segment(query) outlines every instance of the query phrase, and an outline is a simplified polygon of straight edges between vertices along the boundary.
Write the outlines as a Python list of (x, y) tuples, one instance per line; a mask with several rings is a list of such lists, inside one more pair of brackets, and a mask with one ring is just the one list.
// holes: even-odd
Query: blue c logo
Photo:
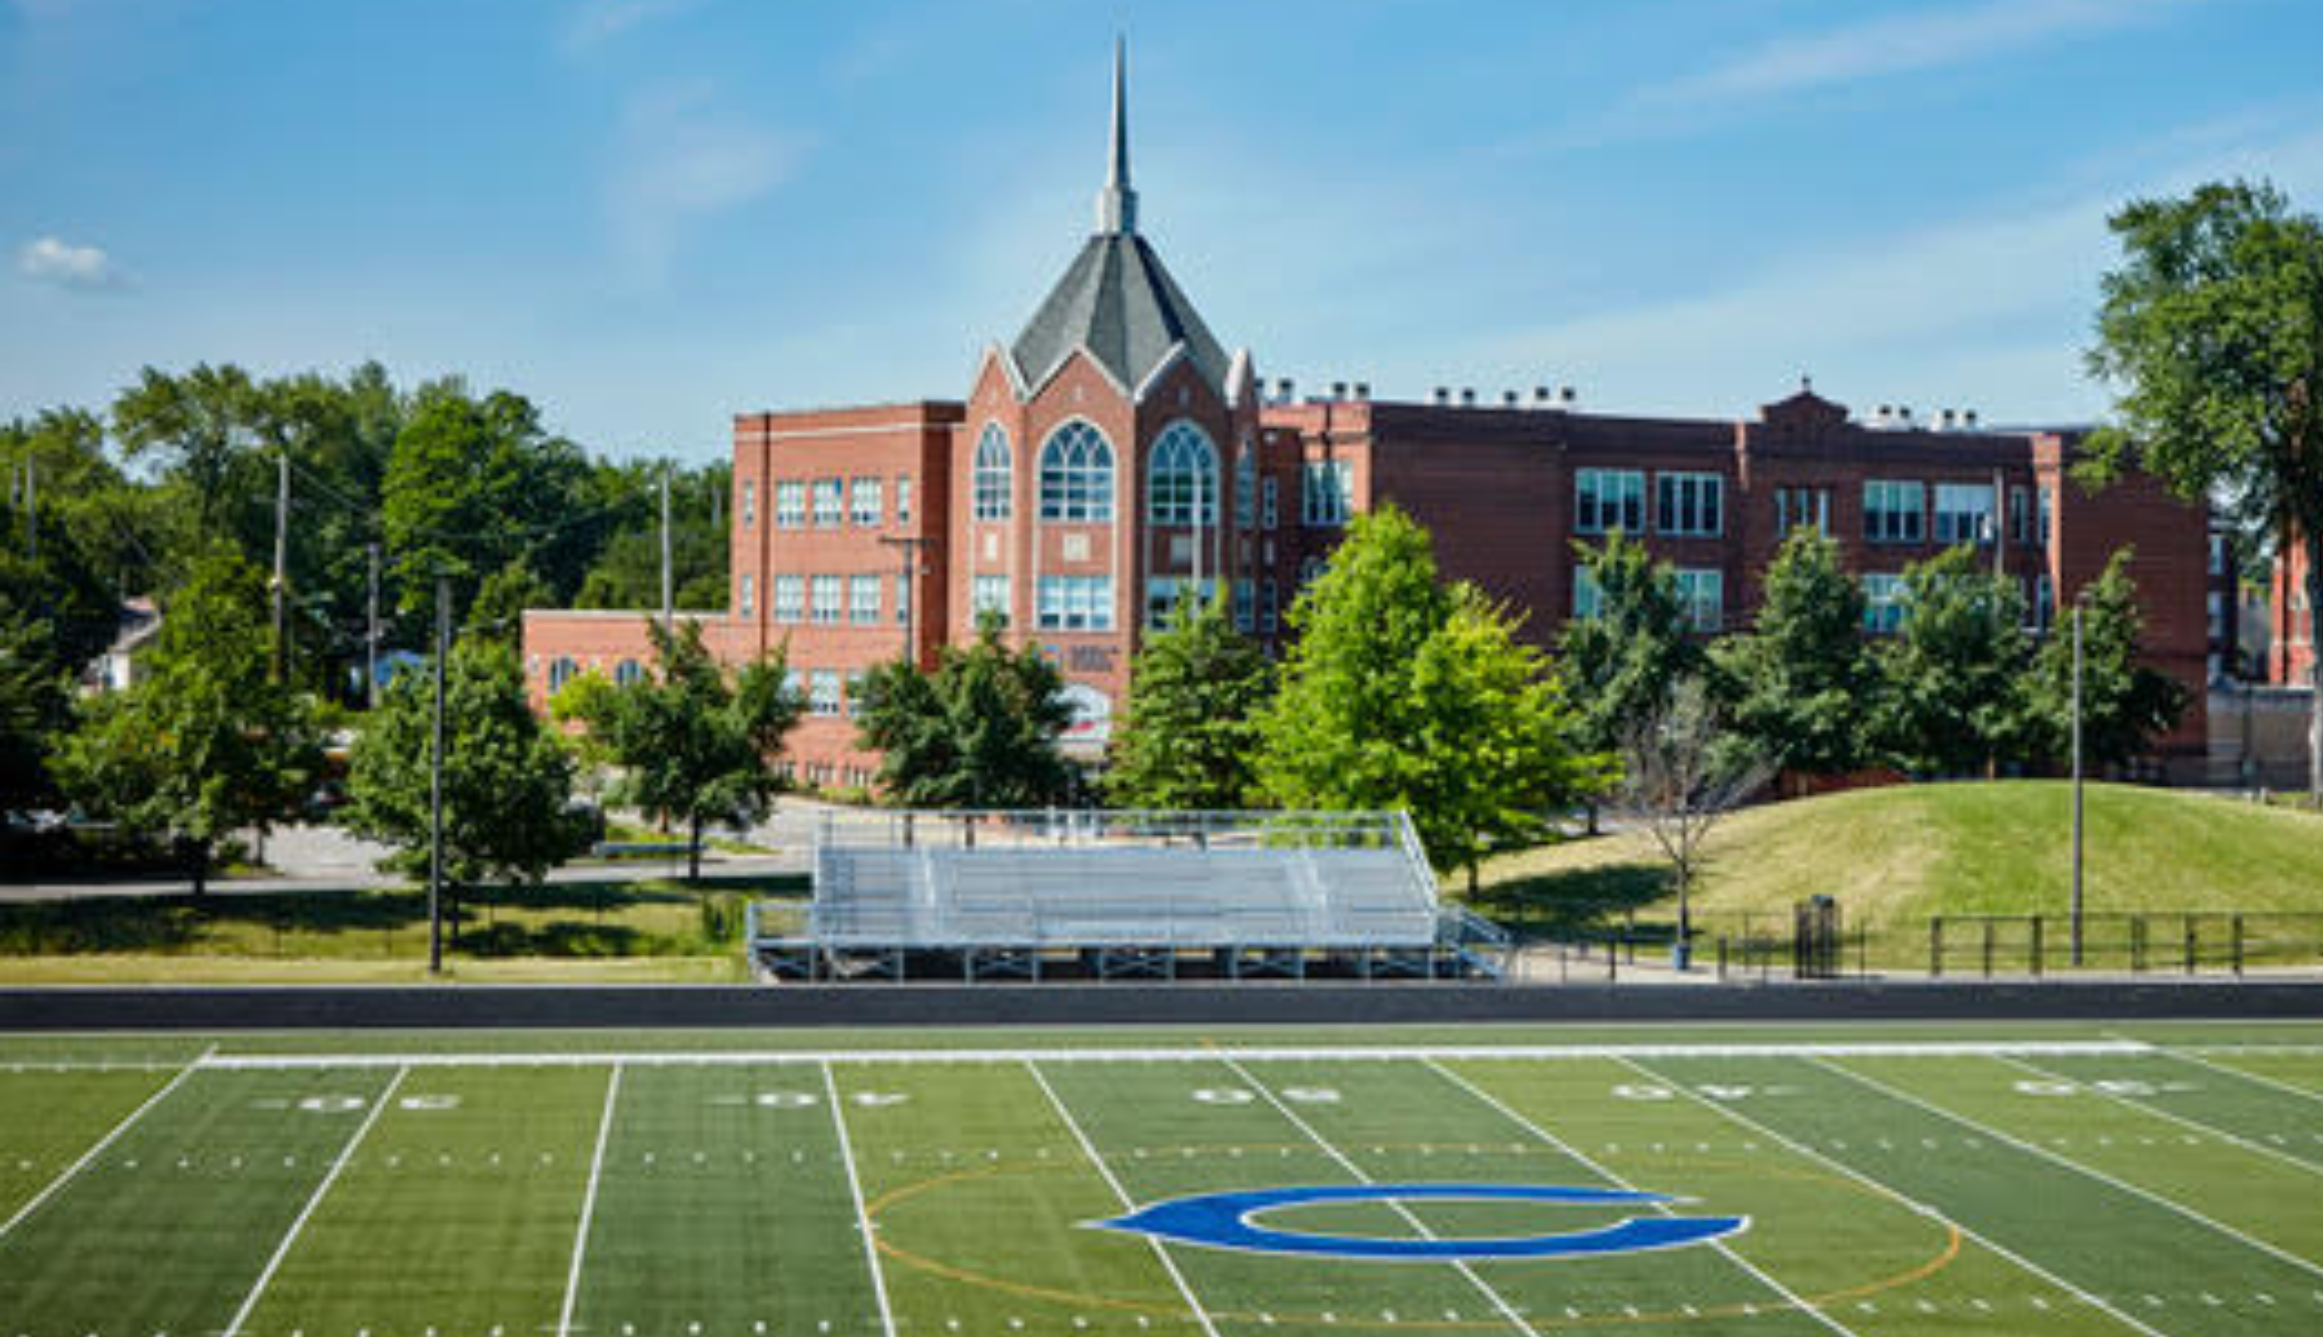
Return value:
[(1167, 1200), (1117, 1218), (1085, 1223), (1090, 1226), (1212, 1248), (1285, 1255), (1388, 1261), (1422, 1261), (1577, 1258), (1641, 1252), (1702, 1243), (1747, 1229), (1748, 1217), (1630, 1217), (1604, 1227), (1571, 1232), (1483, 1239), (1403, 1239), (1279, 1230), (1252, 1223), (1253, 1216), (1282, 1209), (1336, 1203), (1406, 1201), (1514, 1201), (1591, 1206), (1652, 1205), (1676, 1201), (1667, 1195), (1601, 1188), (1461, 1183), (1298, 1187), (1224, 1192)]

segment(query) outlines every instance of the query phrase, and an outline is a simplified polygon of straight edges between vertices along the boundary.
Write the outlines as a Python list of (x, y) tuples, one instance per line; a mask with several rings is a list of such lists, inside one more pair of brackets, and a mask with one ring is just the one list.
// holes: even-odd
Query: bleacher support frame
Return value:
[(1507, 933), (1467, 911), (1442, 904), (1416, 832), (1402, 812), (844, 811), (826, 814), (816, 831), (814, 899), (804, 932), (764, 933), (758, 906), (750, 907), (748, 937), (754, 968), (767, 981), (1041, 980), (1059, 978), (1166, 981), (1190, 975), (1225, 980), (1504, 978), (1513, 948)]

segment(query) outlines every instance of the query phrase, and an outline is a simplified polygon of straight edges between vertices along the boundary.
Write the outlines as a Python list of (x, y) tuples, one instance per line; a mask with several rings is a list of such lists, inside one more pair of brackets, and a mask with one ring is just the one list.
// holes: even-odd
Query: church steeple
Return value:
[(1136, 231), (1136, 193), (1131, 187), (1127, 128), (1125, 39), (1117, 37), (1113, 73), (1110, 146), (1106, 181), (1096, 199), (1096, 232), (1101, 235), (1134, 235)]

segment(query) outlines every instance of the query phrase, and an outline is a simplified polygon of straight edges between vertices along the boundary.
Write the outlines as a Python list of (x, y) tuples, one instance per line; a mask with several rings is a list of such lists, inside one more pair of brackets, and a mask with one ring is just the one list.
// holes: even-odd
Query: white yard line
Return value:
[(624, 1069), (618, 1062), (613, 1068), (609, 1078), (598, 1132), (576, 1233), (565, 1292), (556, 1331), (560, 1337), (566, 1337), (573, 1329), (573, 1320), (604, 1160)]
[(0, 1238), (5, 1238), (15, 1227), (34, 1213), (151, 1109), (172, 1093), (202, 1066), (210, 1051), (180, 1067), (177, 1074), (120, 1121), (97, 1142), (61, 1172), (5, 1222), (0, 1224)]
[[(1024, 1065), (1066, 1125), (1085, 1156), (1105, 1181), (1125, 1211), (1135, 1212), (1138, 1206), (1100, 1155), (1075, 1118), (1034, 1061), (1028, 1058)], [(1162, 1241), (1149, 1234), (1146, 1239), (1183, 1298), (1197, 1323), (1209, 1337), (1219, 1337), (1214, 1324)]]
[(2214, 1072), (2254, 1083), (2288, 1095), (2323, 1104), (2323, 1093), (2260, 1074), (2254, 1073), (2226, 1064), (2212, 1062), (2184, 1049), (2172, 1048), (2159, 1051), (2168, 1057), (2196, 1065)]
[(837, 1133), (841, 1161), (845, 1168), (883, 1330), (887, 1337), (895, 1337), (896, 1322), (891, 1309), (873, 1231), (852, 1152), (844, 1111), (830, 1063), (824, 1060), (820, 1066)]
[(988, 1048), (956, 1049), (484, 1053), (448, 1053), (204, 1056), (198, 1066), (226, 1070), (374, 1067), (600, 1066), (613, 1063), (635, 1066), (824, 1066), (836, 1062), (916, 1064), (1019, 1064), (1029, 1059), (1043, 1062), (1208, 1063), (1222, 1054), (1248, 1061), (1354, 1061), (1392, 1059), (1527, 1060), (1579, 1060), (1637, 1058), (1878, 1057), (1980, 1057), (2006, 1054), (2076, 1056), (2137, 1056), (2157, 1052), (2145, 1042), (2115, 1039), (2088, 1041), (1896, 1042), (1508, 1045), (1257, 1046), (1208, 1049), (1192, 1044), (1158, 1047)]
[[(1212, 1055), (1256, 1091), (1277, 1111), (1328, 1156), (1362, 1184), (1370, 1185), (1377, 1182), (1351, 1159), (1340, 1151), (1237, 1061), (1238, 1055), (1217, 1051)], [(1506, 1298), (1463, 1260), (1450, 1260), (1452, 1267), (1471, 1283), (1515, 1328), (1531, 1337), (1539, 1337), (1538, 1332)], [(1390, 1199), (1385, 1203), (1409, 1224), (1423, 1239), (1434, 1240), (1439, 1237), (1403, 1202)]]
[(1712, 1101), (1686, 1085), (1635, 1061), (1624, 1059), (1625, 1065), (1652, 1081), (1736, 1124), (1863, 1185), (1877, 1193), (1959, 1233), (2026, 1272), (2071, 1295), (2149, 1337), (2170, 1337), (2111, 1303), (2008, 1248), (1963, 1223), (1883, 1182), (1745, 1115), (1728, 1104)]
[(2269, 1157), (2309, 1174), (2323, 1175), (2323, 1166), (2250, 1140), (2212, 1124), (2181, 1115), (2138, 1098), (2122, 1095), (2085, 1081), (2006, 1056), (1995, 1056), (1996, 1060), (2046, 1080), (2069, 1083), (2104, 1099), (2142, 1113), (2155, 1116), (2194, 1132), (2210, 1136), (2242, 1149)]
[(308, 1222), (383, 1111), (387, 1109), (397, 1088), (405, 1077), (405, 1070), (399, 1069), (376, 1098), (360, 1123), (288, 1229), (223, 1332), (223, 1337), (236, 1337), (261, 1298)]
[[(1614, 1187), (1637, 1193), (1638, 1188), (1497, 1097), (1432, 1059), (1423, 1061), (1431, 1071), (1493, 1109), (1539, 1141), (1557, 1149)], [(1711, 1247), (1730, 1262), (1822, 1326), (1846, 1337), (1859, 1337), (1854, 1332), (1741, 1255), (1723, 1239), (1710, 1240)], [(1678, 1215), (1668, 1204), (1656, 1203), (1652, 1209), (1666, 1217)]]
[(1818, 1060), (1811, 1059), (1817, 1066), (1908, 1104), (2159, 1206), (2223, 1236), (2322, 1279), (2323, 1267), (2165, 1197), (2068, 1158), (2028, 1140), (2021, 1139), (1970, 1118), (1952, 1112), (1874, 1078)]

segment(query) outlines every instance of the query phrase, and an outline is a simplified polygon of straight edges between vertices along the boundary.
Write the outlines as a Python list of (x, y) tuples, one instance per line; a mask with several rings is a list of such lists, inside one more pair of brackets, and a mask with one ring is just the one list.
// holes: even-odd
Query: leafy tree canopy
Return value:
[(912, 807), (986, 809), (1042, 807), (1066, 801), (1072, 789), (1073, 774), (1058, 747), (1071, 718), (1059, 672), (1032, 646), (1012, 650), (1002, 643), (998, 622), (986, 619), (971, 645), (940, 647), (932, 672), (899, 659), (873, 668), (861, 682), (858, 733), (864, 747), (881, 752), (880, 783), (895, 802)]
[(1575, 545), (1580, 564), (1593, 575), (1598, 594), (1596, 614), (1567, 621), (1562, 634), (1558, 657), (1580, 712), (1582, 739), (1593, 752), (1617, 748), (1627, 725), (1656, 711), (1680, 679), (1705, 672), (1706, 654), (1690, 633), (1673, 569), (1654, 560), (1645, 545), (1615, 531), (1599, 546)]
[(1870, 759), (1869, 730), (1877, 677), (1863, 638), (1864, 596), (1858, 584), (1843, 568), (1837, 543), (1811, 528), (1791, 535), (1764, 576), (1763, 598), (1750, 631), (1718, 642), (1711, 653), (1734, 698), (1730, 714), (1733, 729), (1782, 765), (1806, 772), (1839, 773), (1858, 769)]
[[(2187, 704), (2187, 691), (2177, 680), (2144, 664), (2140, 651), (2143, 620), (2135, 584), (2129, 573), (2132, 550), (2117, 549), (2101, 575), (2081, 595), (2083, 751), (2085, 759), (2099, 766), (2123, 764), (2146, 752), (2155, 738), (2175, 727)], [(2026, 685), (2032, 749), (2056, 765), (2069, 765), (2073, 706), (2073, 639), (2069, 612), (2036, 652)]]
[(2029, 661), (2022, 597), (2015, 582), (1984, 569), (1972, 548), (1957, 547), (1906, 569), (1904, 594), (1905, 616), (1899, 633), (1877, 656), (1884, 682), (1877, 728), (1887, 750), (1899, 766), (1916, 773), (1942, 775), (1988, 773), (2025, 755), (2026, 718), (2022, 676)]
[(1124, 723), (1114, 741), (1111, 767), (1106, 777), (1107, 798), (1116, 806), (1180, 810), (1230, 810), (1249, 805), (1256, 788), (1255, 759), (1260, 737), (1257, 716), (1270, 691), (1271, 669), (1261, 648), (1234, 629), (1223, 598), (1180, 600), (1167, 627), (1149, 637), (1135, 659)]

